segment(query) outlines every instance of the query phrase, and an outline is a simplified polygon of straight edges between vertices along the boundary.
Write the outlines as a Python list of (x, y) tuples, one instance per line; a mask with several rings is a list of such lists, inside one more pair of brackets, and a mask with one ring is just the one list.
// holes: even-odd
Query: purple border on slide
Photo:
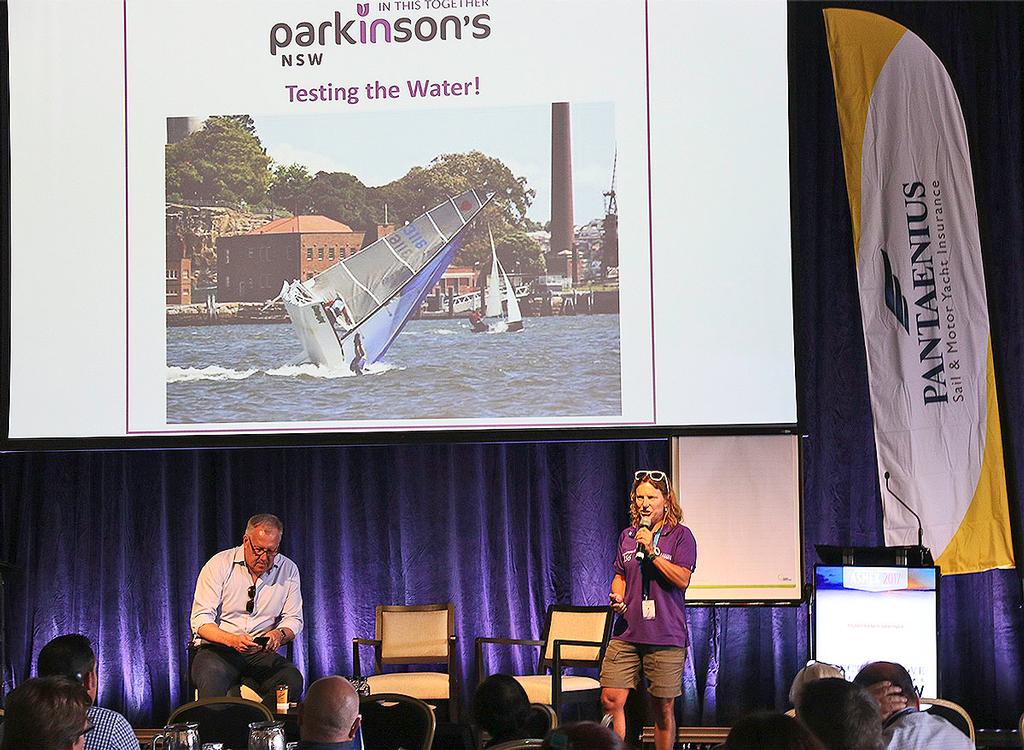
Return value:
[(578, 427), (614, 427), (651, 426), (657, 424), (657, 401), (654, 300), (653, 214), (652, 207), (650, 101), (649, 8), (649, 0), (644, 1), (645, 88), (647, 131), (647, 167), (650, 291), (652, 416), (651, 420), (565, 423), (548, 424), (528, 423), (505, 424), (499, 423), (476, 423), (469, 425), (411, 425), (332, 427), (320, 427), (229, 428), (130, 430), (130, 315), (129, 192), (129, 143), (128, 139), (129, 97), (127, 46), (128, 29), (127, 12), (128, 0), (123, 0), (124, 123), (125, 183), (125, 429), (125, 435), (199, 434), (208, 433), (232, 433), (241, 435), (256, 433), (341, 432), (386, 432), (400, 430), (428, 431), (435, 430), (513, 429), (524, 428), (551, 429)]

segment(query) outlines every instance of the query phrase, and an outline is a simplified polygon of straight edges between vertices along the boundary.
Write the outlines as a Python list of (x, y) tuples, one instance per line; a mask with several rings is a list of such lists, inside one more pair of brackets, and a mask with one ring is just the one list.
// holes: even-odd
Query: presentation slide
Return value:
[(843, 667), (848, 678), (852, 678), (867, 663), (875, 661), (893, 661), (905, 666), (913, 679), (919, 696), (938, 697), (937, 634), (937, 577), (935, 568), (817, 566), (814, 617), (814, 658)]
[(801, 539), (802, 535), (799, 437), (793, 434), (771, 435), (695, 436), (673, 438), (673, 475), (683, 514), (683, 522), (691, 529), (698, 543), (698, 565), (686, 593), (690, 602), (799, 601), (802, 597)]
[(796, 420), (792, 326), (785, 3), (745, 1), (491, 0), (289, 1), (11, 0), (8, 10), (11, 173), (9, 440), (219, 434), (793, 424)]

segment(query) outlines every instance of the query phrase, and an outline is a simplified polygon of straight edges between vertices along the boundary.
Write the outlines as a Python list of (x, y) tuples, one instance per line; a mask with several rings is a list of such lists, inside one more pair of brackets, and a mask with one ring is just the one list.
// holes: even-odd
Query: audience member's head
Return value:
[(570, 723), (549, 732), (545, 737), (541, 747), (545, 750), (627, 750), (627, 745), (614, 731), (597, 723), (588, 721)]
[(798, 714), (803, 689), (807, 684), (815, 680), (826, 678), (845, 678), (844, 673), (838, 667), (827, 663), (814, 661), (808, 664), (797, 672), (791, 685), (788, 697)]
[(865, 688), (858, 684), (837, 678), (825, 678), (808, 683), (803, 690), (800, 714), (801, 721), (812, 731), (828, 750), (879, 750), (883, 749), (881, 720), (877, 703)]
[(734, 724), (724, 745), (725, 750), (762, 750), (767, 747), (776, 750), (822, 750), (822, 745), (814, 735), (797, 720), (783, 714), (764, 712), (748, 715)]
[[(911, 676), (905, 668), (897, 663), (880, 661), (871, 663), (863, 667), (854, 679), (856, 683), (868, 689), (880, 704), (883, 718), (892, 713), (893, 709), (898, 710), (908, 705), (916, 709), (920, 707), (919, 698)], [(890, 686), (895, 690), (886, 690)], [(888, 705), (895, 701), (897, 705)]]
[(351, 741), (354, 737), (360, 725), (359, 700), (357, 693), (348, 680), (339, 676), (329, 676), (317, 680), (310, 685), (299, 708), (298, 719), (301, 740), (305, 742), (332, 743)]
[(872, 662), (863, 667), (852, 680), (858, 684), (864, 685), (864, 688), (878, 682), (890, 682), (903, 693), (908, 703), (915, 708), (921, 708), (921, 702), (918, 698), (918, 690), (913, 685), (913, 678), (903, 665), (892, 662)]
[(96, 657), (88, 638), (79, 634), (68, 634), (54, 638), (42, 648), (37, 657), (37, 675), (41, 677), (62, 676), (79, 683), (85, 687), (89, 695), (91, 702), (95, 703), (98, 689), (98, 674)]
[(24, 682), (6, 696), (4, 729), (2, 750), (23, 750), (30, 747), (39, 750), (80, 750), (84, 745), (84, 734), (88, 731), (87, 712), (91, 702), (88, 693), (82, 685), (65, 677), (51, 676), (31, 679)]
[(530, 715), (530, 701), (524, 689), (512, 676), (505, 674), (495, 674), (482, 681), (474, 693), (473, 712), (475, 723), (490, 735), (493, 742), (499, 742), (509, 739), (518, 739)]

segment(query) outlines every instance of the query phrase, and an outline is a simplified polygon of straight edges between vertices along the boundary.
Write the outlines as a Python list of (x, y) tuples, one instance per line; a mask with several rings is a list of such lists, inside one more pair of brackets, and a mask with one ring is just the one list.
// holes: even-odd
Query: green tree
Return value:
[(467, 153), (445, 154), (435, 158), (425, 167), (414, 167), (402, 178), (380, 188), (383, 200), (388, 203), (393, 222), (400, 225), (453, 196), (473, 188), (481, 198), (493, 193), (495, 198), (468, 230), (454, 262), (460, 265), (486, 265), (490, 263), (491, 252), (487, 232), (489, 227), (494, 236), (500, 259), (504, 265), (507, 260), (500, 245), (504, 242), (511, 264), (505, 267), (512, 271), (517, 261), (523, 272), (542, 272), (543, 264), (539, 245), (524, 235), (530, 224), (525, 215), (535, 195), (523, 177), (518, 177), (501, 161), (477, 151)]
[(324, 215), (346, 224), (354, 229), (367, 232), (375, 230), (376, 224), (383, 221), (383, 203), (375, 204), (376, 190), (366, 186), (356, 177), (347, 173), (337, 173), (319, 172), (312, 180), (307, 191), (311, 212)]
[(166, 146), (165, 157), (166, 168), (165, 175), (167, 200), (197, 205), (226, 205), (240, 208), (245, 204), (257, 204), (264, 200), (270, 181), (270, 160), (256, 135), (247, 131), (243, 124), (233, 117), (218, 116), (209, 118), (202, 129), (188, 136), (178, 143)]
[(477, 151), (459, 154), (444, 154), (435, 158), (425, 167), (414, 167), (406, 175), (382, 189), (396, 214), (407, 221), (452, 196), (474, 188), (481, 197), (494, 192), (493, 205), (499, 208), (510, 225), (518, 225), (525, 220), (527, 211), (536, 193), (527, 186), (525, 178), (515, 176), (507, 166), (499, 160)]
[(309, 173), (306, 167), (296, 163), (288, 166), (279, 165), (274, 169), (269, 190), (269, 196), (275, 204), (297, 215), (312, 212), (309, 190), (314, 178)]
[(239, 124), (246, 132), (255, 137), (259, 137), (258, 136), (253, 118), (247, 114), (238, 114), (234, 115), (227, 115), (223, 116), (225, 119), (233, 121)]
[(545, 268), (541, 245), (521, 230), (514, 229), (501, 237), (495, 237), (495, 244), (497, 255), (507, 273), (520, 273), (531, 275), (544, 273)]

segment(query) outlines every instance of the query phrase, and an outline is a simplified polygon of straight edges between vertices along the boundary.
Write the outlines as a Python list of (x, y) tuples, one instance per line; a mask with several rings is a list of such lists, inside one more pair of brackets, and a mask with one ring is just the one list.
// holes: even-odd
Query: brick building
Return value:
[(218, 302), (262, 302), (277, 296), (284, 281), (306, 280), (360, 250), (364, 241), (364, 232), (355, 231), (345, 224), (320, 215), (305, 215), (274, 220), (245, 234), (221, 237), (217, 239)]
[(192, 289), (191, 266), (191, 259), (183, 256), (183, 252), (178, 252), (168, 252), (166, 259), (166, 292), (165, 301), (166, 305), (191, 304)]
[(449, 266), (439, 281), (433, 288), (425, 300), (426, 309), (435, 311), (444, 309), (447, 297), (454, 294), (456, 296), (476, 291), (478, 287), (477, 280), (477, 273), (472, 267), (454, 266)]

